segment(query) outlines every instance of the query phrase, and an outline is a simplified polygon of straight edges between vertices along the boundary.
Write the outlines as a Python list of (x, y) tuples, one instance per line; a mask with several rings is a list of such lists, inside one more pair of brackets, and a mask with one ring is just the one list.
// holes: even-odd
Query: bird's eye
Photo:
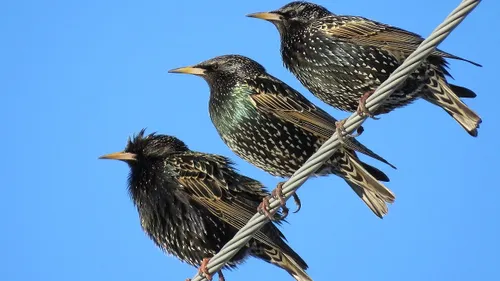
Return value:
[(219, 65), (218, 64), (214, 64), (213, 66), (212, 64), (212, 69), (214, 70), (218, 70), (219, 69)]
[(297, 16), (297, 11), (293, 10), (291, 10), (288, 14), (289, 18), (293, 18)]

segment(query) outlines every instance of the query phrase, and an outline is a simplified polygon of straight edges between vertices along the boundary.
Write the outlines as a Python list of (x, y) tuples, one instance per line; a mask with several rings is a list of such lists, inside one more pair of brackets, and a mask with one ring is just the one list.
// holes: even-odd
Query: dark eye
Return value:
[(291, 10), (288, 14), (289, 18), (293, 18), (297, 16), (297, 11), (295, 10)]
[(214, 70), (218, 70), (219, 69), (219, 65), (218, 64), (214, 64), (214, 66), (213, 64), (211, 68)]

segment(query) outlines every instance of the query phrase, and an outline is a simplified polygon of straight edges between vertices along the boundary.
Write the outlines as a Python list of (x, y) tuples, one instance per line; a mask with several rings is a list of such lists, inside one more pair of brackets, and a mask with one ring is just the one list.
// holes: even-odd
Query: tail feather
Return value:
[(388, 208), (384, 200), (378, 197), (376, 193), (372, 192), (354, 184), (346, 180), (348, 184), (353, 190), (365, 203), (373, 212), (376, 215), (380, 218), (383, 218), (384, 215), (388, 213)]
[(474, 98), (477, 96), (476, 93), (471, 90), (464, 87), (459, 86), (451, 84), (449, 84), (449, 86), (451, 89), (458, 97), (463, 98)]
[[(386, 203), (393, 203), (395, 199), (395, 195), (386, 187), (378, 181), (376, 177), (387, 179), (387, 176), (377, 169), (359, 161), (355, 155), (347, 151), (344, 151), (343, 156), (338, 162), (338, 167), (340, 175), (346, 180), (351, 187), (372, 211), (376, 215), (381, 218), (388, 212), (388, 209)], [(370, 167), (368, 172), (365, 167)], [(371, 175), (372, 171), (376, 175)]]
[(360, 163), (366, 171), (376, 179), (383, 182), (389, 182), (390, 180), (386, 174), (377, 168), (365, 163), (360, 161)]
[(251, 247), (251, 254), (260, 258), (267, 262), (271, 263), (287, 271), (295, 280), (300, 281), (314, 281), (305, 271), (308, 267), (304, 260), (287, 245), (283, 242), (283, 250), (279, 249), (276, 247), (265, 244), (261, 244), (256, 247)]
[(365, 146), (354, 138), (352, 138), (346, 137), (344, 141), (344, 147), (346, 147), (366, 155), (371, 157), (384, 163), (388, 165), (394, 169), (398, 169), (396, 167), (385, 159), (374, 152)]
[[(457, 95), (466, 95), (469, 93), (463, 90), (464, 88), (448, 84), (444, 78), (436, 74), (430, 78), (428, 86), (430, 90), (422, 97), (426, 100), (442, 108), (450, 115), (473, 137), (477, 137), (478, 133), (477, 129), (482, 121), (478, 115), (463, 103)], [(460, 90), (456, 94), (454, 90)], [(473, 92), (467, 89), (466, 90)]]
[(464, 61), (479, 67), (482, 67), (482, 65), (473, 61), (456, 56), (446, 52), (442, 51), (438, 49), (433, 52), (433, 55), (436, 55), (442, 57), (449, 58), (457, 60)]

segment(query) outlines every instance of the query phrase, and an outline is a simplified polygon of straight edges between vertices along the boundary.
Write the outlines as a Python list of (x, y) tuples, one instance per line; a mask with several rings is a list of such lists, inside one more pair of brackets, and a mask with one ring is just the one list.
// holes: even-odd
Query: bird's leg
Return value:
[(379, 118), (374, 116), (366, 107), (366, 102), (369, 97), (375, 92), (375, 90), (371, 90), (362, 95), (359, 101), (359, 104), (357, 109), (357, 113), (361, 116), (365, 116), (365, 115), (376, 120), (381, 119)]
[[(198, 270), (198, 274), (203, 275), (206, 279), (210, 281), (212, 280), (212, 276), (209, 272), (207, 267), (209, 260), (209, 258), (204, 258), (202, 261), (200, 268)], [(219, 281), (225, 281), (224, 275), (222, 274), (222, 270), (220, 270), (217, 272), (219, 277)], [(192, 279), (188, 278), (184, 281), (192, 281), (190, 280)]]
[(206, 279), (210, 281), (212, 280), (212, 276), (209, 272), (207, 267), (208, 261), (209, 263), (209, 258), (203, 258), (202, 262), (199, 269), (198, 270), (198, 274), (203, 275)]
[[(340, 143), (344, 145), (349, 145), (347, 142), (346, 137), (347, 135), (349, 137), (348, 138), (360, 136), (363, 132), (364, 130), (362, 126), (358, 127), (356, 134), (350, 135), (348, 135), (346, 130), (344, 126), (347, 119), (342, 119), (342, 120), (335, 122), (336, 128), (336, 130)], [(362, 116), (366, 115), (376, 120), (380, 118), (378, 118), (373, 115), (366, 107), (366, 101), (370, 95), (371, 96), (375, 91), (374, 90), (366, 92), (361, 98), (360, 97), (359, 104), (357, 110), (358, 115)], [(346, 136), (344, 136), (345, 132)]]

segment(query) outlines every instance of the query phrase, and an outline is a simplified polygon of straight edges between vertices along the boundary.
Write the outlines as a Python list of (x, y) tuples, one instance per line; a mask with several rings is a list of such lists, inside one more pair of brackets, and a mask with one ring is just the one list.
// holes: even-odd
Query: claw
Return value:
[(212, 280), (212, 276), (209, 272), (207, 267), (208, 261), (209, 263), (209, 258), (204, 258), (202, 261), (201, 265), (198, 271), (199, 274), (204, 276), (207, 280), (211, 281)]
[(342, 120), (335, 122), (337, 135), (338, 135), (338, 138), (341, 144), (346, 145), (346, 139), (349, 138), (354, 138), (359, 136), (363, 133), (364, 129), (362, 126), (358, 127), (358, 128), (355, 134), (350, 135), (346, 130), (344, 126), (344, 125), (347, 120), (348, 119), (342, 119)]
[(363, 116), (367, 116), (373, 119), (377, 120), (381, 119), (379, 118), (374, 116), (366, 107), (366, 100), (375, 92), (374, 90), (372, 91), (367, 92), (360, 98), (359, 103), (357, 110), (358, 115)]
[[(204, 258), (198, 270), (198, 274), (203, 276), (204, 277), (208, 280), (211, 281), (213, 277), (209, 272), (207, 267), (209, 260), (209, 258)], [(222, 274), (222, 270), (220, 270), (217, 272), (219, 277), (219, 281), (225, 281), (224, 275)], [(187, 281), (191, 281), (190, 277), (184, 280)]]
[(292, 193), (294, 194), (292, 195), (295, 203), (297, 205), (297, 209), (292, 213), (296, 213), (300, 211), (301, 207), (301, 203), (300, 199), (296, 193)]
[(282, 215), (281, 213), (280, 220), (281, 220), (285, 219), (288, 215), (289, 213), (289, 209), (286, 205), (286, 201), (282, 190), (282, 186), (284, 185), (284, 182), (280, 182), (277, 186), (271, 193), (272, 196), (276, 199), (280, 201), (280, 205), (282, 210)]
[[(284, 182), (280, 182), (275, 189), (271, 192), (271, 196), (267, 196), (263, 200), (259, 205), (257, 209), (260, 213), (265, 215), (271, 220), (276, 220), (274, 213), (268, 212), (269, 206), (269, 200), (272, 195), (273, 198), (280, 201), (280, 206), (282, 210), (282, 214), (278, 220), (282, 220), (286, 218), (289, 213), (289, 209), (286, 205), (286, 201), (282, 189)], [(299, 197), (294, 193), (293, 195), (294, 201), (297, 206), (297, 210), (294, 213), (298, 212), (301, 207), (301, 203)]]
[(283, 220), (288, 216), (289, 212), (289, 208), (287, 207), (285, 206), (287, 205), (283, 205), (282, 207), (281, 205), (282, 213), (279, 218), (279, 220)]
[[(284, 182), (279, 182), (275, 190), (273, 190), (272, 195), (273, 195), (275, 199), (279, 199), (283, 210), (283, 215), (282, 219), (284, 219), (287, 215), (289, 210), (286, 206), (286, 202), (283, 193), (282, 188), (284, 184)], [(293, 195), (294, 202), (297, 206), (297, 209), (293, 212), (296, 213), (301, 209), (301, 203), (300, 199), (296, 193), (293, 193), (292, 197)], [(286, 211), (286, 215), (285, 214)]]

